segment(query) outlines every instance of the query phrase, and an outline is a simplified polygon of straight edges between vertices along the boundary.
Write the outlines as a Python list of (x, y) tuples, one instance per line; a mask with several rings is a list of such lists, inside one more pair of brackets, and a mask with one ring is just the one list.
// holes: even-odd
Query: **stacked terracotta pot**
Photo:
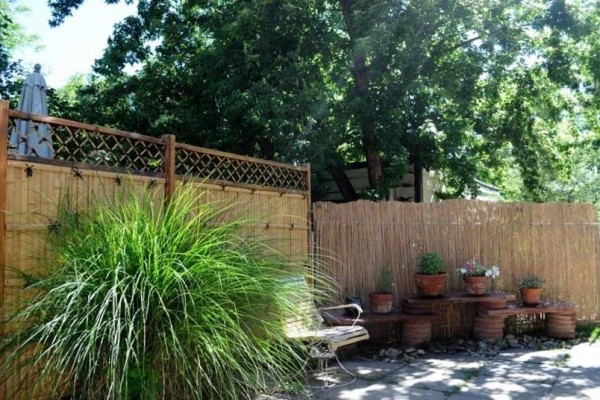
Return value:
[(474, 337), (478, 339), (496, 339), (501, 340), (504, 335), (504, 328), (505, 316), (487, 316), (483, 311), (493, 309), (503, 309), (507, 307), (507, 299), (497, 300), (499, 301), (479, 303), (478, 306), (478, 311), (474, 321), (473, 332)]

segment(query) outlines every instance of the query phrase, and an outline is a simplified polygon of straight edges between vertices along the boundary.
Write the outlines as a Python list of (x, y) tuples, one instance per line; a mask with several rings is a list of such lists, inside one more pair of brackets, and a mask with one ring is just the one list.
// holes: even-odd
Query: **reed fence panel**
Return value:
[[(435, 251), (445, 259), (449, 291), (462, 291), (462, 282), (456, 268), (471, 258), (487, 265), (498, 265), (502, 270), (497, 289), (509, 292), (518, 292), (518, 281), (527, 274), (532, 273), (542, 275), (546, 282), (543, 299), (568, 301), (578, 305), (578, 318), (584, 320), (598, 320), (600, 308), (600, 288), (599, 235), (595, 208), (591, 205), (558, 203), (541, 204), (519, 203), (495, 203), (465, 200), (452, 200), (429, 204), (360, 201), (346, 204), (316, 203), (313, 210), (316, 253), (326, 269), (340, 284), (339, 298), (360, 295), (367, 306), (367, 294), (375, 289), (379, 267), (389, 265), (392, 269), (397, 308), (401, 298), (416, 295), (413, 279), (420, 257), (425, 253)], [(470, 334), (474, 306), (451, 306), (438, 309), (439, 319), (434, 325), (434, 337), (443, 338)]]
[[(162, 200), (161, 179), (142, 176), (125, 175), (82, 169), (78, 169), (21, 161), (9, 160), (7, 164), (6, 183), (7, 192), (5, 214), (4, 280), (3, 284), (4, 300), (4, 319), (28, 300), (22, 290), (24, 283), (15, 271), (22, 271), (37, 274), (46, 271), (47, 250), (46, 238), (50, 231), (57, 229), (60, 223), (58, 216), (58, 206), (61, 201), (68, 201), (73, 208), (80, 212), (87, 211), (96, 202), (107, 197), (117, 201), (119, 195), (128, 191), (138, 192), (154, 186), (158, 202)], [(14, 377), (7, 385), (6, 399), (21, 398), (13, 389), (17, 387), (17, 382), (24, 377)], [(13, 329), (7, 325), (4, 329)]]
[[(199, 201), (210, 202), (230, 209), (227, 214), (228, 217), (235, 217), (247, 221), (246, 231), (251, 235), (258, 237), (272, 247), (296, 261), (308, 260), (310, 230), (309, 213), (309, 204), (307, 195), (292, 193), (280, 193), (272, 191), (249, 189), (245, 187), (233, 187), (216, 185), (207, 181), (199, 180), (185, 184), (195, 187), (198, 192)], [(177, 186), (181, 185), (183, 181), (178, 181)]]

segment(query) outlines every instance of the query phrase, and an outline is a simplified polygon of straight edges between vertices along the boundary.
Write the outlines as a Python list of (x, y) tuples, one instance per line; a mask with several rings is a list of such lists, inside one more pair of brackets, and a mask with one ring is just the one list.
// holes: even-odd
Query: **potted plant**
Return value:
[(380, 269), (378, 275), (376, 290), (375, 292), (369, 293), (369, 298), (372, 311), (378, 314), (387, 314), (391, 312), (393, 307), (393, 301), (394, 299), (392, 291), (392, 274), (389, 266), (385, 266)]
[(486, 266), (479, 263), (475, 260), (470, 260), (465, 263), (458, 271), (462, 276), (466, 291), (471, 295), (482, 295), (486, 293), (488, 277), (495, 279), (499, 276), (500, 272), (499, 268), (496, 266)]
[(539, 304), (542, 291), (544, 284), (544, 280), (539, 276), (534, 274), (530, 274), (523, 278), (520, 283), (519, 286), (520, 291), (523, 302), (524, 305), (531, 306), (536, 306)]
[(443, 292), (446, 286), (447, 277), (444, 268), (444, 261), (436, 252), (431, 252), (422, 256), (419, 264), (420, 270), (414, 275), (414, 279), (417, 289), (418, 295), (425, 297), (433, 297), (440, 296)]

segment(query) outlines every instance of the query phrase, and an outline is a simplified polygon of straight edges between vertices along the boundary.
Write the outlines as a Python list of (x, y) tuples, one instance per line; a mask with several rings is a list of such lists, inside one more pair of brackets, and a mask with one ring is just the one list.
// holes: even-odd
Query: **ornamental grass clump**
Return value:
[(208, 202), (183, 189), (175, 195), (166, 207), (150, 195), (130, 194), (118, 202), (98, 203), (90, 213), (78, 214), (64, 207), (60, 215), (60, 228), (50, 238), (55, 256), (47, 260), (50, 272), (37, 276), (25, 276), (33, 300), (10, 318), (9, 325), (17, 328), (8, 331), (2, 346), (3, 367), (10, 379), (21, 379), (21, 390), (40, 390), (52, 397), (67, 395), (79, 399), (243, 399), (284, 382), (289, 385), (303, 368), (306, 355), (285, 337), (282, 320), (300, 312), (280, 279), (302, 272), (263, 242), (243, 234), (248, 228), (246, 222), (226, 219), (228, 206)]

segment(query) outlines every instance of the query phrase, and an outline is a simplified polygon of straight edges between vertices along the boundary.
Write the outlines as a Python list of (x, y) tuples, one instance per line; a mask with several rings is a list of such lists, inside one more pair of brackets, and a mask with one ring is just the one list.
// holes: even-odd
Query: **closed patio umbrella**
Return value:
[[(50, 158), (54, 157), (54, 151), (52, 145), (51, 135), (46, 124), (40, 124), (25, 120), (17, 120), (11, 133), (9, 147), (10, 152), (30, 156), (34, 156)], [(44, 115), (48, 114), (46, 99), (47, 86), (44, 78), (40, 72), (41, 67), (40, 64), (36, 64), (32, 73), (25, 80), (17, 110), (28, 113), (32, 113)]]

